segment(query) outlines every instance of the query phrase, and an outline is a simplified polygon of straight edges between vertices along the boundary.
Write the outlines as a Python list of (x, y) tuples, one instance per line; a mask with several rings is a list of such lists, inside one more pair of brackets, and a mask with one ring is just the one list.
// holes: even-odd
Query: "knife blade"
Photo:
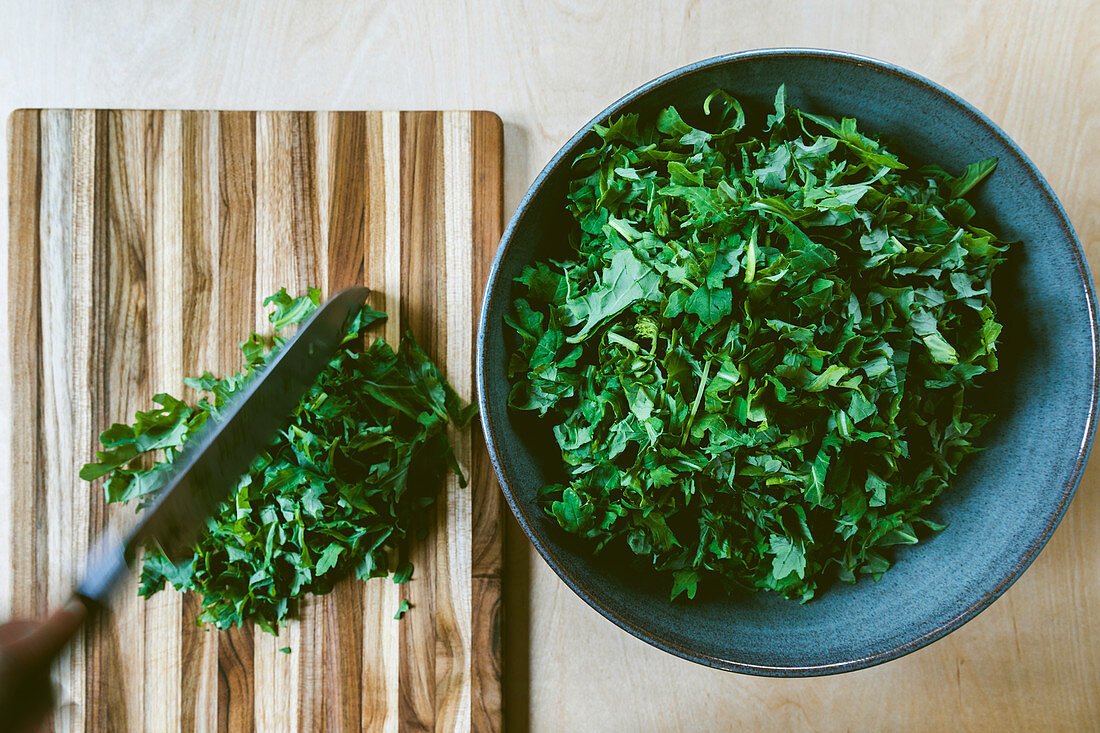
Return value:
[(154, 502), (142, 512), (134, 526), (122, 537), (109, 531), (104, 533), (89, 554), (87, 569), (75, 592), (78, 596), (101, 607), (107, 604), (111, 591), (125, 574), (137, 548), (150, 541), (158, 543), (170, 557), (196, 537), (205, 521), (248, 468), (257, 454), (270, 440), (326, 366), (344, 337), (346, 320), (363, 306), (370, 291), (364, 287), (351, 287), (337, 293), (317, 309), (290, 340), (270, 357), (263, 368), (235, 395), (190, 439), (164, 477), (164, 484)]

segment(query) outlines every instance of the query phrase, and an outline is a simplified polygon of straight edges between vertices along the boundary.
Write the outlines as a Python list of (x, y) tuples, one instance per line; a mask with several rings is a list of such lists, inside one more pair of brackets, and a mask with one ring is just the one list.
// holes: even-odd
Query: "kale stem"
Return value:
[(683, 432), (681, 442), (681, 447), (685, 446), (696, 414), (703, 397), (713, 363), (708, 361), (701, 379), (687, 420)]

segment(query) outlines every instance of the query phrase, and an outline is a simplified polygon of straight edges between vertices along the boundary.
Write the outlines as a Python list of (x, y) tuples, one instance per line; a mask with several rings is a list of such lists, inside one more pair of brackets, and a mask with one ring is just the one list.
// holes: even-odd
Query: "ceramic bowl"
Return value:
[(929, 516), (950, 526), (917, 545), (898, 550), (894, 566), (877, 582), (864, 578), (854, 585), (837, 583), (805, 606), (764, 592), (748, 597), (669, 603), (666, 582), (608, 558), (594, 557), (542, 515), (535, 503), (536, 492), (562, 466), (549, 427), (507, 408), (509, 339), (502, 320), (512, 297), (513, 279), (533, 260), (562, 254), (570, 221), (563, 202), (573, 158), (594, 139), (590, 122), (566, 143), (534, 181), (505, 230), (487, 285), (478, 338), (477, 377), (484, 432), (504, 494), (519, 523), (543, 558), (580, 597), (617, 625), (657, 647), (696, 662), (738, 672), (777, 676), (819, 675), (857, 669), (900, 657), (952, 632), (986, 608), (1020, 576), (1050, 538), (1074, 494), (1091, 446), (1097, 407), (1097, 308), (1091, 277), (1071, 224), (1047, 182), (1017, 145), (982, 113), (946, 89), (905, 69), (868, 58), (822, 50), (780, 49), (731, 54), (686, 66), (637, 88), (599, 114), (592, 123), (626, 112), (651, 113), (673, 103), (681, 109), (697, 108), (712, 90), (723, 87), (744, 102), (769, 105), (779, 83), (786, 83), (788, 103), (809, 111), (857, 118), (861, 129), (883, 136), (912, 161), (938, 163), (958, 173), (966, 163), (994, 156), (1000, 160), (996, 171), (971, 198), (986, 220), (1005, 240), (1019, 240), (995, 285), (1002, 323), (1001, 368), (984, 386), (998, 416), (983, 437), (984, 450), (967, 461), (953, 485), (937, 500)]

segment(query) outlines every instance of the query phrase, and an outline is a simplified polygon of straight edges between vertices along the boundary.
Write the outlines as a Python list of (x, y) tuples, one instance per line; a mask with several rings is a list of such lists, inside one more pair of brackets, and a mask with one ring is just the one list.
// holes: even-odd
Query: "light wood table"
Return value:
[[(1094, 269), (1100, 262), (1100, 3), (991, 0), (980, 2), (657, 2), (556, 1), (444, 3), (430, 0), (319, 2), (62, 2), (5, 0), (0, 7), (0, 116), (17, 107), (126, 107), (300, 109), (485, 108), (505, 119), (506, 212), (511, 212), (534, 175), (564, 140), (607, 103), (654, 76), (691, 61), (734, 50), (789, 44), (856, 51), (901, 64), (955, 90), (1000, 124), (1040, 167), (1069, 212)], [(1100, 727), (1100, 547), (1100, 477), (1094, 460), (1061, 527), (1035, 564), (1005, 596), (968, 625), (924, 650), (883, 666), (837, 677), (809, 680), (761, 680), (707, 669), (659, 652), (612, 626), (575, 597), (533, 552), (518, 531), (510, 532), (507, 577), (507, 701), (510, 730), (666, 731), (748, 729), (785, 730), (1081, 730)], [(0, 434), (0, 546), (16, 518), (4, 510), (11, 497), (9, 436)], [(0, 562), (0, 618), (10, 602), (10, 571)]]

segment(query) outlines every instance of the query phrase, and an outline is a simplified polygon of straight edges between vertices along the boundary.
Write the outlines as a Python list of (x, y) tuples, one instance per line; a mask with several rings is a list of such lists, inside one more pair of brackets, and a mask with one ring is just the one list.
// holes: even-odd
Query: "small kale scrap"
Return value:
[(548, 517), (599, 552), (613, 547), (666, 575), (674, 598), (694, 598), (700, 586), (725, 591), (768, 589), (805, 602), (835, 578), (852, 584), (861, 573), (878, 578), (890, 565), (890, 548), (943, 528), (923, 515), (927, 506), (946, 488), (989, 417), (972, 408), (976, 377), (997, 369), (998, 322), (989, 283), (1008, 246), (973, 222), (976, 211), (963, 197), (995, 169), (995, 159), (972, 164), (958, 178), (935, 166), (912, 168), (850, 119), (835, 120), (792, 108), (780, 86), (771, 114), (750, 115), (724, 90), (710, 94), (695, 125), (669, 106), (650, 121), (629, 113), (595, 128), (597, 143), (577, 156), (567, 204), (575, 222), (569, 259), (536, 262), (517, 278), (518, 295), (506, 320), (516, 338), (509, 365), (511, 406), (550, 422), (564, 463), (564, 481), (541, 489), (538, 501)]
[[(476, 406), (465, 405), (409, 333), (396, 352), (379, 337), (363, 348), (366, 329), (386, 316), (366, 306), (349, 323), (340, 349), (295, 409), (288, 424), (256, 459), (230, 496), (210, 519), (190, 558), (175, 564), (154, 547), (145, 551), (139, 593), (146, 597), (164, 588), (165, 580), (178, 589), (201, 592), (204, 605), (198, 621), (224, 628), (250, 620), (272, 634), (304, 593), (326, 594), (339, 579), (352, 572), (363, 579), (394, 573), (395, 583), (409, 580), (413, 568), (407, 561), (391, 569), (391, 559), (408, 539), (425, 530), (428, 513), (448, 469), (461, 474), (446, 433), (448, 423), (465, 427), (476, 413)], [(149, 503), (158, 489), (160, 472), (174, 461), (181, 446), (261, 368), (272, 349), (286, 341), (278, 332), (306, 319), (318, 306), (321, 292), (312, 288), (306, 296), (293, 298), (283, 289), (265, 301), (276, 334), (269, 344), (256, 333), (241, 345), (245, 361), (242, 370), (219, 380), (208, 372), (185, 384), (208, 394), (194, 406), (164, 393), (155, 396), (156, 409), (137, 413), (134, 425), (115, 424), (102, 433), (97, 462), (83, 466), (80, 476), (89, 482), (103, 477), (107, 501)]]

